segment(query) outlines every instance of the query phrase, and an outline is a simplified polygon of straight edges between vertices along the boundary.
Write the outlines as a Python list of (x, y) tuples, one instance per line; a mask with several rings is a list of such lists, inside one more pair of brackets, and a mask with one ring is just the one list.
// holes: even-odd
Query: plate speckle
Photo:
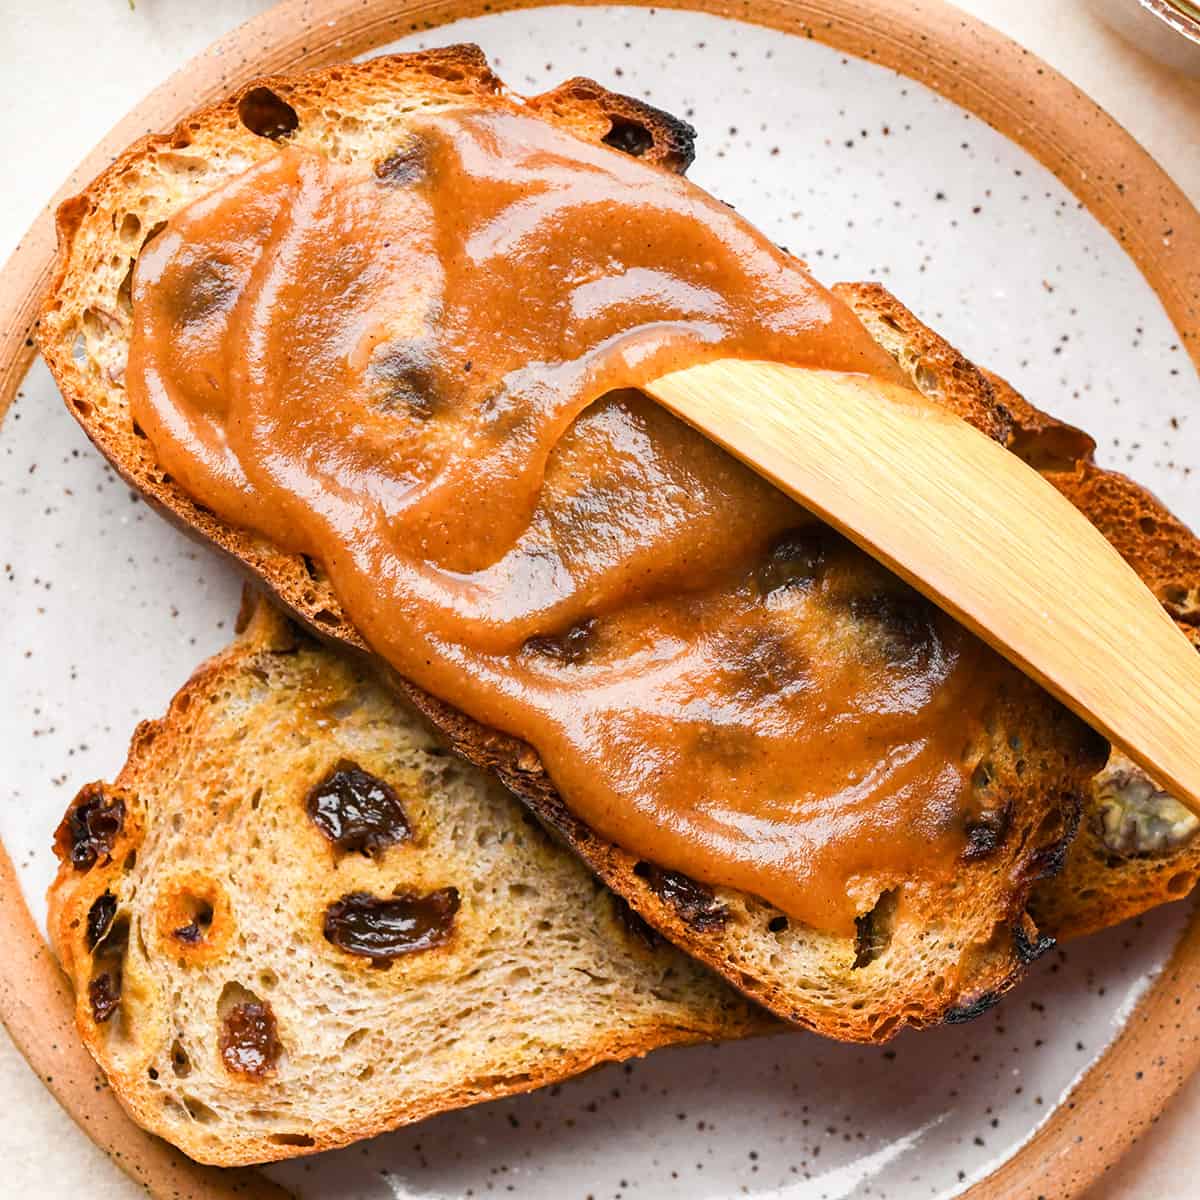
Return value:
[[(805, 40), (693, 13), (621, 8), (551, 8), (479, 18), (408, 40), (401, 48), (477, 39), (514, 89), (535, 92), (582, 73), (688, 117), (700, 132), (694, 177), (809, 262), (823, 280), (878, 278), (975, 360), (1002, 373), (1035, 402), (1097, 435), (1101, 460), (1149, 484), (1185, 521), (1200, 523), (1200, 387), (1156, 298), (1115, 242), (1046, 170), (987, 126), (913, 82)], [(672, 1050), (534, 1095), (448, 1115), (344, 1151), (271, 1169), (304, 1196), (417, 1197), (503, 1196), (540, 1197), (933, 1197), (951, 1195), (1023, 1142), (1117, 1030), (1134, 998), (1167, 954), (1186, 914), (1177, 906), (1049, 955), (1000, 1007), (969, 1025), (902, 1037), (885, 1049), (848, 1048), (796, 1033), (743, 1045)], [(240, 584), (230, 567), (159, 520), (104, 466), (59, 403), (46, 371), (36, 369), (9, 416), (0, 439), (0, 654), (6, 667), (0, 709), (8, 788), (0, 826), (37, 915), (53, 869), (49, 835), (78, 785), (117, 771), (135, 720), (158, 714), (194, 665), (229, 639)]]

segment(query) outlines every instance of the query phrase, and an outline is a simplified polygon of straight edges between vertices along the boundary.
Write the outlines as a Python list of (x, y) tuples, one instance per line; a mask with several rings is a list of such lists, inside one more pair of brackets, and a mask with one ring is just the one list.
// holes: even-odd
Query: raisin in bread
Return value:
[(161, 719), (138, 726), (126, 765), (114, 782), (87, 786), (68, 809), (55, 841), (61, 865), (49, 896), (51, 941), (76, 990), (78, 1030), (133, 1118), (200, 1161), (225, 1165), (261, 1162), (332, 1147), (446, 1110), (556, 1082), (599, 1063), (625, 1059), (667, 1044), (737, 1037), (775, 1026), (712, 973), (655, 936), (492, 779), (446, 752), (422, 720), (357, 662), (306, 637), (263, 601), (235, 645), (198, 669)]

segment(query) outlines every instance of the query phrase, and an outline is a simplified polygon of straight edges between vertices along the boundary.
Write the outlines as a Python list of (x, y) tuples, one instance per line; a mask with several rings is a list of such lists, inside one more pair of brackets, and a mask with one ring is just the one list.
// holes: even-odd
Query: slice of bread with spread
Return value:
[(56, 837), (61, 866), (50, 894), (50, 937), (77, 994), (77, 1027), (134, 1119), (201, 1161), (225, 1165), (259, 1162), (326, 1149), (440, 1112), (556, 1082), (602, 1062), (624, 1060), (664, 1045), (738, 1037), (779, 1027), (711, 972), (657, 937), (492, 779), (447, 753), (422, 720), (361, 664), (320, 646), (261, 600), (236, 644), (197, 670), (163, 719), (138, 726), (125, 767), (113, 783), (89, 785), (72, 803)]
[[(889, 349), (917, 387), (931, 397), (968, 391), (992, 396), (1011, 418), (1006, 444), (1071, 500), (1122, 554), (1200, 652), (1200, 539), (1147, 490), (1119, 472), (1103, 469), (1094, 460), (1095, 442), (1088, 434), (1037, 409), (999, 376), (974, 366), (877, 284), (844, 284), (834, 289), (850, 304), (882, 345)], [(1046, 878), (1034, 891), (1030, 909), (1043, 933), (1062, 939), (1088, 934), (1190, 893), (1200, 877), (1200, 820), (1119, 751), (1113, 750), (1105, 766), (1089, 783), (1080, 827), (1068, 850), (1062, 870)]]
[[(478, 723), (403, 679), (392, 680), (467, 760), (493, 771), (651, 925), (783, 1018), (833, 1037), (880, 1041), (902, 1028), (968, 1018), (993, 1003), (1046, 944), (1025, 909), (1032, 887), (1059, 865), (1078, 818), (1080, 797), (1104, 753), (1094, 735), (1025, 678), (1011, 671), (991, 699), (986, 736), (963, 750), (975, 814), (965, 832), (965, 850), (952, 879), (884, 887), (862, 909), (855, 937), (809, 929), (749, 893), (706, 886), (646, 861), (603, 839), (571, 815), (531, 747)], [(40, 344), (73, 413), (120, 473), (172, 519), (231, 554), (310, 628), (345, 646), (365, 649), (317, 564), (217, 519), (166, 475), (130, 415), (123, 382), (131, 321), (130, 278), (139, 251), (173, 213), (288, 144), (345, 160), (384, 161), (413, 110), (480, 106), (519, 107), (582, 137), (678, 171), (691, 159), (691, 130), (663, 113), (579, 80), (525, 101), (507, 94), (476, 48), (460, 47), (330, 68), (299, 77), (265, 79), (186, 120), (172, 133), (147, 137), (110, 166), (84, 194), (62, 205), (59, 216), (60, 258), (40, 324)], [(896, 594), (903, 604), (848, 603), (829, 636), (876, 645), (920, 634), (905, 614), (920, 599), (864, 559), (864, 588)], [(999, 439), (1012, 435), (1010, 418), (980, 374), (964, 365), (926, 393)]]

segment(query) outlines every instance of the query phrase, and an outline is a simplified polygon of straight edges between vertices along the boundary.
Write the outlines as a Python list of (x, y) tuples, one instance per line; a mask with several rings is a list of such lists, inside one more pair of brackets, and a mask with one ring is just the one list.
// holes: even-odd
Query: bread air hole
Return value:
[(275, 1145), (307, 1148), (315, 1145), (315, 1139), (308, 1135), (287, 1133), (271, 1134), (268, 1140)]
[(235, 928), (230, 905), (222, 884), (200, 872), (188, 871), (168, 882), (160, 889), (155, 900), (155, 925), (159, 943), (182, 963), (189, 961), (190, 956), (203, 952), (203, 960), (208, 961), (222, 950)]
[(856, 931), (854, 969), (862, 969), (878, 959), (890, 945), (899, 896), (899, 889), (891, 889), (882, 893), (871, 910), (855, 919)]
[(119, 240), (125, 243), (132, 243), (139, 237), (142, 227), (140, 218), (136, 213), (127, 212), (122, 219), (118, 233)]
[(182, 1099), (183, 1106), (187, 1114), (194, 1122), (205, 1125), (218, 1123), (220, 1119), (217, 1113), (207, 1105), (194, 1097), (185, 1095)]
[(299, 119), (295, 110), (273, 90), (260, 85), (248, 91), (238, 102), (238, 116), (244, 126), (258, 136), (277, 141), (290, 137), (299, 127)]
[(171, 1064), (174, 1075), (178, 1078), (187, 1078), (191, 1073), (192, 1069), (190, 1059), (183, 1047), (180, 1040), (176, 1038), (171, 1047)]
[(611, 122), (609, 130), (602, 138), (604, 144), (635, 157), (643, 157), (654, 145), (654, 135), (642, 124), (624, 117), (614, 115), (610, 118)]

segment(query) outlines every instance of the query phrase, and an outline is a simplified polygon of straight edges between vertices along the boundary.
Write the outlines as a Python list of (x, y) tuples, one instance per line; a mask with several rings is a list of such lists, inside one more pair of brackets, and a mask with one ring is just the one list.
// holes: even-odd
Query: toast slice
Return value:
[[(980, 817), (968, 827), (968, 846), (955, 878), (939, 883), (882, 884), (859, 918), (857, 936), (836, 936), (805, 927), (752, 895), (700, 884), (606, 843), (569, 813), (531, 747), (487, 728), (398, 677), (392, 681), (468, 760), (493, 771), (651, 925), (779, 1015), (823, 1034), (854, 1040), (882, 1041), (905, 1025), (921, 1026), (975, 1015), (1015, 981), (1044, 944), (1024, 907), (1035, 881), (1055, 869), (1074, 829), (1081, 792), (1103, 755), (1093, 734), (1015, 670), (994, 697), (987, 738), (965, 749)], [(299, 77), (266, 79), (184, 121), (174, 132), (140, 141), (59, 212), (60, 259), (40, 323), (40, 344), (67, 402), (91, 438), (126, 479), (182, 526), (225, 550), (261, 581), (305, 624), (344, 646), (366, 650), (317, 565), (222, 522), (187, 496), (156, 464), (151, 446), (133, 424), (122, 384), (130, 325), (129, 274), (142, 245), (181, 207), (277, 151), (280, 139), (322, 153), (374, 162), (390, 153), (409, 113), (417, 108), (517, 105), (576, 134), (678, 171), (690, 158), (691, 130), (664, 114), (580, 80), (524, 101), (507, 94), (476, 48), (461, 47), (329, 68)], [(1010, 436), (1010, 420), (981, 375), (971, 368), (935, 397), (997, 438)], [(850, 605), (830, 637), (887, 638), (880, 616)], [(864, 586), (904, 589), (863, 557)]]
[(55, 840), (61, 867), (49, 893), (51, 941), (76, 990), (79, 1032), (133, 1118), (200, 1161), (224, 1165), (262, 1162), (330, 1148), (447, 1110), (559, 1081), (599, 1063), (639, 1056), (658, 1046), (736, 1037), (780, 1027), (709, 971), (657, 937), (492, 779), (447, 753), (421, 719), (364, 667), (306, 637), (263, 600), (235, 645), (198, 669), (161, 720), (140, 724), (117, 780), (85, 787), (69, 808)]
[[(1100, 468), (1094, 460), (1095, 442), (1088, 434), (1037, 409), (997, 374), (978, 370), (878, 285), (846, 284), (834, 288), (852, 306), (880, 343), (889, 349), (916, 386), (931, 396), (944, 391), (990, 392), (1011, 419), (1006, 444), (1071, 500), (1122, 554), (1200, 652), (1200, 539), (1147, 490), (1121, 473)], [(1112, 750), (1106, 764), (1089, 783), (1080, 828), (1066, 855), (1064, 868), (1037, 885), (1029, 908), (1045, 935), (1065, 939), (1093, 932), (1190, 893), (1200, 876), (1200, 820), (1119, 751)]]

